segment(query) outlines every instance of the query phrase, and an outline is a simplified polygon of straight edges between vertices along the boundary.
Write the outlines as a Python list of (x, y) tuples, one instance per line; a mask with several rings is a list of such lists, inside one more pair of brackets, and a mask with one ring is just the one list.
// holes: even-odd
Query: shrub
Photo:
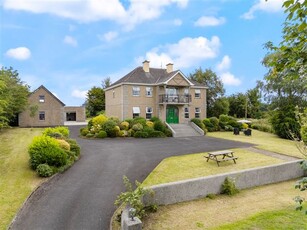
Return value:
[(234, 128), (232, 126), (228, 125), (227, 124), (224, 128), (225, 131), (234, 131)]
[(30, 145), (28, 150), (30, 157), (30, 162), (31, 168), (35, 170), (36, 169), (38, 165), (46, 163), (50, 166), (61, 167), (59, 166), (64, 166), (67, 162), (67, 155), (64, 150), (60, 148), (59, 144), (56, 139), (52, 138), (48, 136), (37, 136), (39, 137), (35, 137)]
[(165, 126), (161, 120), (158, 120), (154, 122), (154, 129), (157, 131), (165, 132), (166, 127)]
[(162, 133), (164, 132), (153, 130), (152, 132), (148, 133), (148, 137), (162, 138), (167, 136), (165, 135), (167, 134)]
[(133, 129), (129, 129), (128, 131), (128, 135), (129, 137), (133, 137), (135, 132)]
[(210, 193), (206, 195), (206, 198), (213, 199), (217, 198), (216, 197), (216, 194), (215, 194)]
[(143, 130), (143, 125), (139, 123), (135, 124), (132, 126), (132, 128), (134, 131), (139, 131)]
[(90, 131), (90, 133), (94, 134), (99, 133), (102, 128), (100, 124), (96, 124), (92, 126), (89, 131)]
[(119, 125), (120, 123), (120, 122), (119, 118), (115, 117), (111, 117), (107, 120), (109, 120), (113, 121), (117, 124), (115, 125)]
[(206, 130), (206, 127), (205, 126), (200, 119), (197, 118), (193, 118), (192, 120), (191, 118), (191, 122), (195, 123), (196, 125), (204, 131)]
[(241, 129), (241, 124), (234, 120), (230, 120), (228, 123), (228, 125), (232, 126), (233, 128), (237, 128)]
[(129, 128), (129, 122), (125, 121), (124, 121), (122, 122), (121, 122), (119, 127), (120, 127), (121, 130), (128, 130)]
[(132, 128), (134, 125), (139, 123), (140, 124), (143, 126), (146, 126), (146, 122), (147, 120), (145, 118), (141, 117), (137, 117), (133, 119), (131, 123)]
[(59, 139), (57, 139), (57, 141), (59, 144), (59, 145), (63, 150), (70, 151), (70, 145), (67, 141)]
[(102, 115), (99, 115), (95, 117), (92, 119), (92, 123), (91, 126), (95, 126), (95, 125), (97, 126), (98, 125), (102, 126), (108, 119), (105, 115), (101, 114)]
[(70, 151), (73, 152), (74, 152), (75, 156), (79, 157), (77, 156), (79, 156), (81, 151), (80, 147), (76, 141), (77, 140), (72, 139), (68, 139), (66, 140), (70, 145)]
[(153, 117), (149, 120), (154, 123), (157, 121), (162, 121), (157, 117)]
[(211, 132), (215, 131), (214, 125), (212, 124), (209, 118), (207, 118), (203, 120), (203, 122), (208, 131)]
[(219, 122), (218, 118), (214, 117), (210, 117), (212, 118), (209, 118), (212, 125), (213, 125), (214, 129), (214, 131), (219, 131)]
[(124, 121), (129, 123), (129, 128), (133, 127), (132, 126), (131, 124), (132, 124), (133, 119), (129, 118), (127, 119), (124, 120)]
[(247, 125), (249, 124), (243, 123), (242, 124), (242, 128), (244, 129), (248, 129), (249, 126)]
[(88, 128), (86, 127), (84, 127), (80, 129), (80, 133), (82, 136), (86, 136), (89, 132)]
[(93, 125), (93, 119), (90, 119), (88, 122), (87, 126), (89, 130), (90, 130), (90, 129)]
[(229, 195), (231, 196), (236, 194), (240, 192), (239, 191), (236, 187), (234, 180), (234, 179), (227, 177), (226, 177), (223, 184), (222, 183), (222, 188), (221, 193), (224, 194)]
[(169, 129), (165, 129), (164, 134), (168, 137), (172, 137), (173, 135), (172, 131)]
[(151, 128), (155, 127), (154, 126), (154, 123), (151, 121), (146, 121), (146, 126), (147, 126)]
[(231, 118), (227, 115), (221, 114), (219, 117), (219, 122), (228, 123), (230, 119)]
[(105, 131), (101, 130), (96, 136), (98, 138), (106, 138), (107, 137), (107, 133)]
[(96, 135), (92, 133), (88, 133), (86, 136), (86, 137), (91, 138), (95, 136)]
[(36, 170), (39, 176), (42, 177), (49, 177), (54, 174), (54, 173), (51, 167), (47, 164), (41, 164), (37, 166)]
[(68, 128), (63, 126), (58, 126), (60, 127), (50, 128), (45, 128), (43, 132), (43, 135), (49, 136), (53, 134), (51, 133), (59, 133), (63, 136), (67, 138), (69, 137), (69, 130)]
[(120, 130), (118, 134), (119, 137), (128, 137), (129, 135), (127, 130)]
[(307, 144), (307, 125), (303, 126), (301, 128), (301, 137), (303, 141), (305, 144), (306, 146)]
[(134, 137), (137, 138), (147, 138), (148, 137), (148, 133), (143, 131), (138, 131), (134, 133)]
[(57, 132), (51, 132), (53, 133), (49, 133), (48, 136), (49, 136), (56, 139), (62, 139), (63, 137), (63, 135), (61, 133)]
[(116, 127), (116, 123), (112, 120), (109, 120), (107, 121), (103, 124), (102, 129), (107, 133), (108, 137), (116, 137), (117, 131), (115, 127)]

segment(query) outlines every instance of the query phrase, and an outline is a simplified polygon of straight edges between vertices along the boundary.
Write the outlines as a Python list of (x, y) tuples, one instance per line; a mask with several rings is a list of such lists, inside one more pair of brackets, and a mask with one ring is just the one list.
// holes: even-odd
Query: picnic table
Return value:
[(233, 160), (236, 165), (236, 160), (239, 158), (234, 156), (234, 152), (231, 150), (224, 150), (222, 151), (208, 152), (208, 156), (204, 156), (206, 159), (207, 157), (207, 163), (210, 159), (216, 161), (218, 166), (219, 166), (219, 163), (225, 161)]

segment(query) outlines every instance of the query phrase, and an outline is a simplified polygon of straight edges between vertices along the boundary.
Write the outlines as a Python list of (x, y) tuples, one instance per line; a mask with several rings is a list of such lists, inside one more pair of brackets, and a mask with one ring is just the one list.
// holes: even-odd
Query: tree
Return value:
[(236, 93), (238, 94), (232, 94), (232, 95), (228, 97), (229, 105), (229, 115), (234, 117), (238, 117), (242, 118), (245, 117), (246, 104), (247, 98), (245, 94), (241, 93)]
[(111, 84), (111, 80), (110, 77), (106, 77), (102, 82), (102, 88), (104, 89), (108, 88)]
[(216, 117), (218, 117), (223, 114), (226, 115), (230, 114), (229, 113), (229, 103), (228, 99), (224, 97), (221, 97), (217, 99), (213, 105), (212, 109), (211, 116)]
[(32, 124), (33, 126), (33, 122), (34, 118), (36, 115), (39, 108), (40, 107), (36, 104), (37, 105), (31, 105), (29, 106), (30, 116), (32, 119)]
[(98, 112), (100, 112), (104, 110), (105, 108), (105, 93), (103, 89), (99, 87), (92, 87), (87, 93), (86, 104), (86, 108), (90, 116), (96, 116)]
[(190, 74), (189, 79), (205, 85), (208, 87), (207, 92), (207, 102), (206, 100), (207, 106), (207, 115), (208, 117), (212, 117), (214, 113), (214, 107), (217, 100), (219, 98), (224, 96), (225, 90), (222, 82), (217, 75), (217, 74), (210, 69), (206, 69), (204, 72), (201, 68), (197, 69), (196, 69), (194, 73)]
[(247, 99), (248, 97), (247, 103), (247, 107), (246, 109), (247, 113), (247, 117), (254, 118), (260, 118), (261, 116), (260, 108), (261, 106), (261, 95), (260, 91), (258, 87), (256, 87), (253, 89), (248, 90), (246, 94), (247, 94)]
[(9, 69), (2, 67), (0, 71), (0, 122), (1, 126), (7, 125), (10, 122), (14, 120), (17, 114), (21, 112), (26, 108), (28, 99), (29, 91), (29, 86), (22, 82), (19, 76), (18, 72), (11, 67)]

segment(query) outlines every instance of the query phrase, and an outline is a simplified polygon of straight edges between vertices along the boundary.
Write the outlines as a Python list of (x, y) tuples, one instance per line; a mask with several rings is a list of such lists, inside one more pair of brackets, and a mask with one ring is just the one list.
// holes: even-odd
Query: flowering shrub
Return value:
[(92, 121), (92, 126), (98, 126), (96, 125), (102, 126), (108, 119), (106, 116), (101, 114), (102, 115), (99, 115), (93, 118)]

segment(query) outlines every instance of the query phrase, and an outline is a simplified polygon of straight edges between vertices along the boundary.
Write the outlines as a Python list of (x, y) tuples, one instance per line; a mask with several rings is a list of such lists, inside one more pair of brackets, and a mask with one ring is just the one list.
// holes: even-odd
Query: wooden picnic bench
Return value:
[(225, 161), (233, 160), (236, 165), (236, 160), (239, 158), (234, 156), (234, 152), (231, 150), (224, 150), (222, 151), (208, 152), (208, 156), (204, 156), (206, 159), (207, 157), (207, 163), (210, 159), (216, 161), (218, 166), (219, 166), (219, 163)]

